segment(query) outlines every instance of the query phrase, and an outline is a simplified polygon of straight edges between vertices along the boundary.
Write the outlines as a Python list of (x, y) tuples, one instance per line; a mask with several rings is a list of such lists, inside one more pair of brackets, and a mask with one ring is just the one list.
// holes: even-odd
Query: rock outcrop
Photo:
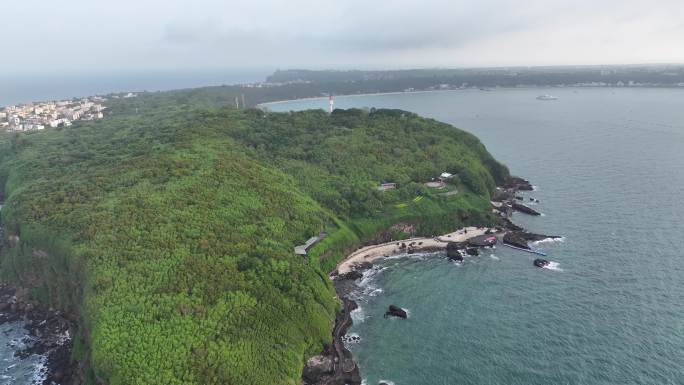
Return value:
[(333, 372), (333, 361), (330, 356), (320, 355), (316, 355), (318, 356), (311, 357), (306, 363), (304, 368), (302, 377), (305, 380), (312, 383), (316, 383), (320, 379), (325, 376), (330, 376)]
[(448, 258), (455, 261), (462, 261), (463, 259), (462, 250), (465, 249), (465, 245), (461, 243), (457, 242), (449, 242), (446, 247), (447, 255)]
[(512, 202), (512, 208), (517, 211), (523, 213), (530, 215), (536, 216), (540, 216), (542, 214), (535, 210), (523, 204), (515, 202)]
[(528, 242), (532, 242), (539, 241), (546, 239), (557, 239), (561, 237), (557, 236), (553, 236), (540, 234), (536, 234), (524, 231), (509, 231), (504, 235), (503, 240), (504, 243), (513, 246), (525, 249), (529, 249)]
[(534, 189), (530, 182), (522, 178), (511, 176), (505, 183), (503, 187), (507, 189), (510, 189), (524, 191), (533, 191)]
[(476, 247), (469, 247), (467, 248), (466, 249), (466, 254), (470, 255), (471, 256), (478, 256), (479, 254), (478, 248)]
[(362, 278), (363, 274), (358, 270), (352, 270), (347, 273), (338, 275), (336, 279), (341, 280), (354, 280)]
[(27, 332), (30, 342), (15, 352), (15, 356), (24, 359), (35, 354), (47, 356), (46, 380), (42, 383), (49, 384), (53, 383), (70, 384), (79, 382), (79, 363), (72, 359), (72, 347), (73, 342), (70, 336), (70, 332), (75, 326), (72, 320), (77, 316), (56, 311), (41, 304), (28, 301), (28, 289), (19, 289), (0, 283), (0, 300), (3, 309), (0, 315), (0, 323), (22, 321)]
[(357, 308), (357, 304), (352, 300), (342, 296), (343, 308), (338, 312), (332, 334), (333, 340), (332, 345), (327, 346), (321, 355), (310, 358), (307, 362), (302, 375), (302, 383), (306, 385), (360, 385), (362, 381), (358, 367), (353, 359), (351, 352), (344, 346), (343, 337), (352, 324), (351, 311)]
[(549, 261), (544, 259), (538, 258), (540, 259), (535, 259), (533, 263), (534, 263), (535, 266), (542, 268), (549, 265)]
[(528, 241), (525, 236), (525, 232), (521, 231), (515, 231), (511, 232), (508, 232), (504, 235), (503, 240), (504, 243), (513, 246), (525, 249), (529, 249)]
[(403, 309), (395, 305), (390, 305), (388, 311), (385, 312), (384, 317), (386, 318), (389, 316), (400, 317), (398, 318), (406, 319), (408, 316), (407, 312)]

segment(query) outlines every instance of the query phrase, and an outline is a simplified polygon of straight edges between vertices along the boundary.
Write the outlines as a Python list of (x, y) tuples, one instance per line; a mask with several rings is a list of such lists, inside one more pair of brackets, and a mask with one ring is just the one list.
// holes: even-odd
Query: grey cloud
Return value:
[[(5, 36), (3, 50), (21, 60), (0, 60), (0, 71), (45, 67), (46, 60), (24, 60), (39, 51), (48, 55), (50, 67), (70, 69), (101, 67), (129, 70), (156, 68), (164, 69), (244, 66), (299, 67), (387, 67), (534, 64), (567, 64), (671, 61), (684, 61), (684, 51), (677, 49), (684, 37), (681, 21), (684, 17), (684, 3), (679, 0), (589, 0), (481, 0), (477, 2), (465, 0), (344, 0), (333, 2), (314, 0), (265, 0), (248, 2), (233, 0), (122, 0), (94, 5), (88, 0), (66, 0), (57, 7), (46, 6), (38, 0), (5, 3), (2, 13), (21, 17), (4, 17), (0, 27), (0, 35)], [(89, 49), (67, 49), (75, 37)], [(29, 15), (32, 21), (30, 29), (23, 22)], [(647, 51), (633, 50), (635, 46), (649, 47)]]

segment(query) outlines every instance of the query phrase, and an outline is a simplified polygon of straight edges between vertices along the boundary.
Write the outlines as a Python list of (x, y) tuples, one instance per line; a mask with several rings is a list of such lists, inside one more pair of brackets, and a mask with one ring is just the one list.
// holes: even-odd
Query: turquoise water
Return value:
[[(680, 203), (684, 190), (684, 90), (664, 89), (521, 89), (346, 97), (336, 97), (336, 107), (386, 107), (406, 109), (456, 125), (477, 135), (496, 158), (508, 165), (513, 173), (530, 179), (539, 190), (528, 194), (542, 201), (534, 207), (546, 215), (539, 217), (515, 216), (514, 220), (533, 231), (564, 236), (564, 242), (538, 244), (558, 266), (556, 270), (534, 268), (532, 255), (501, 247), (456, 265), (437, 254), (387, 260), (367, 275), (360, 286), (360, 309), (350, 333), (357, 333), (362, 340), (352, 347), (367, 385), (386, 379), (397, 384), (684, 384), (684, 204)], [(268, 106), (272, 110), (326, 108), (327, 100), (308, 100)], [(382, 314), (390, 303), (409, 309), (409, 320), (383, 319)], [(546, 93), (558, 96), (558, 101), (537, 101), (535, 96)]]

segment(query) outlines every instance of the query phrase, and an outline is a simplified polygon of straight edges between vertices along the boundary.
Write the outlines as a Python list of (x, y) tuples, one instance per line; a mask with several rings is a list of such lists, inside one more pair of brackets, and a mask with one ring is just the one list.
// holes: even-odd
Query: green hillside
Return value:
[[(78, 124), (71, 128), (24, 134), (4, 134), (0, 148), (0, 182), (4, 183), (5, 203), (1, 214), (6, 236), (19, 235), (19, 246), (4, 249), (0, 265), (3, 278), (32, 288), (35, 297), (81, 317), (74, 357), (89, 363), (88, 380), (116, 384), (298, 384), (304, 361), (330, 340), (330, 331), (338, 304), (327, 274), (345, 253), (398, 222), (412, 223), (419, 233), (433, 234), (463, 225), (492, 223), (488, 194), (509, 175), (506, 168), (493, 160), (476, 138), (451, 126), (397, 110), (278, 113), (168, 103), (179, 95), (171, 93), (168, 100), (158, 94), (139, 97), (144, 107), (135, 112), (127, 100), (110, 106), (113, 113), (103, 121)], [(293, 254), (293, 246), (324, 230), (329, 235), (304, 257)], [(422, 184), (445, 170), (457, 175), (445, 190), (429, 189)], [(380, 181), (397, 182), (399, 189), (383, 192), (376, 189)]]

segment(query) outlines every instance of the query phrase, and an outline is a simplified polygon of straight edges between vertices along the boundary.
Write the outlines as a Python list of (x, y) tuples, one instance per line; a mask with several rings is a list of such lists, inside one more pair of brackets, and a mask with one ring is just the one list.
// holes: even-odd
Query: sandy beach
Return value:
[(357, 250), (352, 253), (338, 265), (336, 270), (338, 274), (346, 274), (353, 270), (355, 265), (366, 262), (372, 262), (381, 258), (399, 254), (406, 253), (406, 248), (400, 248), (402, 243), (406, 245), (413, 243), (411, 247), (412, 252), (431, 251), (445, 250), (449, 242), (463, 242), (473, 237), (485, 234), (488, 228), (467, 227), (454, 232), (433, 238), (422, 237), (402, 240), (364, 247)]

